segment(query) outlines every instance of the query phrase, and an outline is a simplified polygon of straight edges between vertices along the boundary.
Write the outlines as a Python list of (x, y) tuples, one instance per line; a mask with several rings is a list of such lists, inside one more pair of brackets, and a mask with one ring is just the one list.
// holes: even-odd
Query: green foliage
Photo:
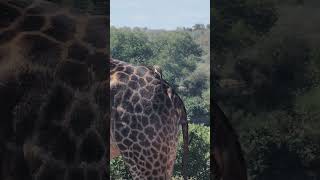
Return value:
[(312, 49), (311, 48), (310, 57), (310, 63), (308, 71), (308, 77), (312, 82), (313, 86), (319, 86), (320, 84), (320, 49), (316, 48)]
[(153, 53), (149, 43), (150, 43), (147, 36), (142, 32), (138, 30), (133, 30), (126, 28), (116, 29), (115, 27), (111, 27), (110, 32), (110, 41), (112, 57), (118, 59), (125, 60), (129, 62), (136, 63), (146, 63), (146, 60), (152, 57)]
[[(277, 20), (277, 15), (275, 5), (272, 1), (266, 0), (261, 1), (247, 0), (232, 0), (230, 1), (215, 1), (213, 6), (215, 7), (211, 11), (212, 14), (211, 17), (214, 17), (214, 31), (215, 36), (214, 40), (211, 44), (214, 49), (215, 53), (220, 53), (226, 51), (237, 51), (247, 46), (252, 44), (255, 40), (255, 35), (260, 35), (269, 32), (271, 28)], [(247, 35), (252, 34), (251, 37)], [(241, 34), (244, 32), (246, 34)]]
[(234, 66), (235, 75), (242, 80), (246, 82), (247, 89), (251, 89), (252, 93), (250, 98), (254, 97), (255, 104), (259, 104), (263, 108), (273, 108), (279, 106), (279, 105), (284, 106), (291, 104), (295, 96), (295, 92), (310, 88), (313, 83), (313, 79), (315, 71), (311, 72), (310, 48), (309, 48), (307, 43), (302, 39), (297, 38), (293, 35), (287, 35), (283, 37), (270, 37), (263, 39), (261, 43), (251, 49), (250, 53), (255, 52), (255, 54), (250, 56), (245, 52), (245, 58), (240, 58)]
[(312, 88), (311, 90), (304, 93), (296, 97), (296, 102), (295, 100), (296, 108), (302, 111), (309, 112), (320, 113), (320, 100), (319, 102), (320, 96), (320, 87), (314, 87), (316, 88)]
[(156, 55), (151, 61), (152, 64), (158, 64), (163, 68), (164, 72), (165, 79), (169, 81), (170, 83), (175, 84), (181, 82), (185, 78), (193, 71), (194, 71), (196, 67), (196, 63), (200, 61), (202, 51), (199, 45), (194, 41), (190, 35), (186, 32), (174, 31), (176, 32), (169, 32), (160, 34), (153, 39), (153, 50)]
[[(246, 151), (246, 156), (248, 167), (248, 171), (251, 179), (263, 179), (318, 179), (320, 175), (316, 170), (320, 159), (319, 157), (320, 153), (320, 147), (312, 137), (306, 133), (305, 129), (295, 122), (302, 122), (303, 116), (293, 116), (288, 115), (287, 117), (281, 116), (281, 121), (287, 121), (286, 118), (295, 123), (291, 123), (285, 128), (290, 131), (285, 133), (283, 129), (277, 128), (278, 127), (276, 123), (272, 124), (265, 124), (263, 127), (255, 128), (246, 133), (242, 137), (244, 150)], [(285, 126), (279, 126), (283, 128)]]
[(201, 96), (202, 93), (204, 89), (209, 89), (210, 83), (209, 85), (210, 72), (209, 67), (205, 63), (203, 67), (201, 63), (200, 67), (199, 65), (196, 70), (192, 73), (186, 79), (183, 83), (186, 88), (188, 89), (189, 93), (195, 96)]
[(122, 157), (120, 156), (115, 158), (110, 161), (110, 175), (111, 179), (130, 179), (131, 177), (129, 170), (125, 164), (125, 163)]
[[(189, 137), (190, 141), (189, 148), (189, 157), (187, 165), (188, 177), (195, 179), (209, 179), (210, 171), (210, 128), (202, 125), (189, 124)], [(179, 137), (179, 142), (176, 161), (176, 164), (174, 168), (174, 176), (182, 177), (182, 170), (183, 144), (182, 133)]]
[(197, 97), (193, 97), (185, 98), (185, 101), (184, 101), (188, 114), (188, 118), (189, 116), (192, 120), (200, 115), (208, 114), (209, 110), (207, 104), (203, 98), (196, 96)]

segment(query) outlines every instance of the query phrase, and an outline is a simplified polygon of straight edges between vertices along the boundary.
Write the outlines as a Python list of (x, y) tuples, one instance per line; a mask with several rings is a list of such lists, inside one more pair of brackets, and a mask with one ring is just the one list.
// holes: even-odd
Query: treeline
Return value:
[(156, 30), (152, 30), (145, 28), (121, 28), (111, 27), (110, 36), (111, 54), (113, 58), (119, 59), (125, 61), (135, 64), (141, 64), (149, 66), (155, 65), (159, 65), (163, 72), (163, 78), (171, 84), (178, 92), (182, 97), (185, 103), (189, 117), (194, 122), (199, 122), (208, 124), (209, 120), (209, 106), (210, 92), (209, 88), (210, 84), (210, 75), (209, 32), (209, 26), (205, 26), (197, 23), (193, 28), (179, 28), (174, 31)]
[(215, 36), (211, 44), (211, 50), (214, 60), (214, 82), (215, 97), (231, 119), (233, 126), (237, 129), (246, 158), (248, 166), (249, 179), (320, 179), (320, 172), (320, 80), (320, 57), (319, 40), (318, 23), (320, 13), (315, 11), (315, 7), (320, 7), (319, 1), (268, 1), (235, 0), (231, 1), (215, 2), (215, 9), (210, 10), (216, 22), (213, 26)]

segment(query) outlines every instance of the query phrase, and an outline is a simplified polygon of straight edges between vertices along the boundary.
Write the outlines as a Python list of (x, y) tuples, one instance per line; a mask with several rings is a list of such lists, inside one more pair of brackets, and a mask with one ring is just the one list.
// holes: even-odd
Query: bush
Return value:
[(195, 97), (191, 97), (185, 98), (185, 104), (188, 114), (188, 116), (191, 118), (189, 119), (193, 119), (199, 116), (204, 115), (209, 113), (207, 102), (202, 98), (197, 96)]
[(111, 179), (130, 179), (131, 175), (130, 176), (129, 170), (125, 164), (125, 163), (122, 157), (120, 156), (115, 158), (110, 161), (110, 175)]
[[(303, 121), (304, 116), (300, 116), (299, 114), (287, 114), (287, 118), (282, 114), (276, 113), (275, 116), (280, 115), (281, 117), (282, 125), (278, 126), (280, 122), (265, 123), (262, 127), (257, 127), (250, 131), (242, 134), (242, 145), (246, 153), (246, 156), (248, 168), (249, 178), (253, 180), (257, 179), (261, 180), (274, 179), (316, 179), (320, 178), (319, 170), (320, 156), (320, 148), (316, 138), (312, 138), (305, 130), (301, 124)], [(285, 129), (284, 125), (286, 121), (287, 125)]]
[[(210, 127), (202, 126), (204, 125), (189, 124), (189, 139), (190, 143), (189, 146), (189, 150), (187, 166), (187, 172), (189, 178), (202, 179), (209, 179), (210, 173)], [(174, 169), (174, 176), (182, 177), (182, 168), (183, 148), (182, 134), (180, 134), (177, 155), (176, 163)]]

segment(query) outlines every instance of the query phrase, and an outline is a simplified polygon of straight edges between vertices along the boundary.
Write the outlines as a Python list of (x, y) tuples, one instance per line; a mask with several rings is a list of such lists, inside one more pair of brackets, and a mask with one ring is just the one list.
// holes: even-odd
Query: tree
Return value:
[(125, 28), (118, 29), (113, 27), (111, 27), (110, 38), (111, 50), (111, 54), (113, 58), (119, 59), (133, 63), (144, 63), (153, 56), (153, 53), (148, 38), (142, 31), (138, 30), (133, 31), (133, 30)]
[[(214, 36), (211, 43), (214, 52), (219, 54), (226, 51), (234, 51), (252, 44), (255, 38), (255, 35), (262, 35), (267, 33), (275, 23), (277, 20), (277, 15), (276, 11), (275, 4), (270, 1), (266, 0), (259, 1), (249, 0), (232, 0), (230, 1), (216, 0), (211, 11), (212, 14), (211, 17), (214, 17), (213, 23)], [(243, 29), (243, 31), (248, 31), (246, 32), (253, 35), (250, 37), (243, 37), (243, 33), (236, 34), (239, 32), (234, 29)], [(240, 42), (245, 40), (246, 44), (243, 44)]]
[[(189, 124), (189, 140), (190, 138), (189, 146), (188, 167), (187, 165), (188, 171), (188, 176), (189, 178), (200, 179), (209, 179), (210, 173), (210, 152), (209, 154), (210, 148), (210, 134), (207, 132), (210, 132), (210, 128), (202, 125)], [(183, 150), (181, 145), (179, 145), (178, 148), (176, 162), (174, 169), (174, 176), (182, 176), (182, 160)], [(180, 134), (179, 139), (179, 144), (182, 144), (182, 137)]]
[(205, 25), (203, 24), (196, 24), (193, 26), (193, 30), (201, 30), (205, 29)]
[(195, 43), (191, 36), (186, 32), (176, 31), (178, 32), (168, 32), (164, 34), (161, 34), (154, 39), (153, 44), (153, 52), (158, 55), (152, 59), (151, 62), (159, 65), (165, 70), (164, 75), (169, 82), (173, 84), (177, 84), (187, 77), (190, 73), (194, 71), (196, 67), (196, 63), (200, 61), (200, 56), (201, 58), (202, 51), (199, 45)]

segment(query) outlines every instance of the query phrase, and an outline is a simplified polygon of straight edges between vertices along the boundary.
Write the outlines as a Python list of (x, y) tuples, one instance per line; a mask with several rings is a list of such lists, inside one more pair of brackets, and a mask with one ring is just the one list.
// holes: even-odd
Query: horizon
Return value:
[(137, 27), (141, 28), (145, 28), (153, 30), (175, 30), (178, 28), (190, 28), (196, 24), (203, 24), (205, 25), (210, 24), (210, 0), (200, 0), (201, 2), (199, 4), (199, 0), (177, 0), (173, 1), (167, 0), (160, 1), (140, 0), (111, 0), (110, 5), (110, 18), (111, 26), (118, 28), (128, 27), (131, 28)]
[[(161, 30), (170, 31), (174, 31), (180, 28), (187, 28), (185, 29), (189, 28), (192, 29), (195, 24), (189, 27), (177, 27), (172, 29), (168, 29), (160, 28), (159, 29), (157, 28), (141, 27), (136, 26), (132, 27), (124, 26), (117, 26), (111, 25), (111, 27), (114, 27), (119, 29), (122, 28), (128, 28), (132, 29), (136, 28), (143, 29), (147, 28), (145, 29), (150, 30), (156, 30), (154, 31)], [(206, 27), (207, 25), (211, 25), (209, 24), (202, 24)]]

